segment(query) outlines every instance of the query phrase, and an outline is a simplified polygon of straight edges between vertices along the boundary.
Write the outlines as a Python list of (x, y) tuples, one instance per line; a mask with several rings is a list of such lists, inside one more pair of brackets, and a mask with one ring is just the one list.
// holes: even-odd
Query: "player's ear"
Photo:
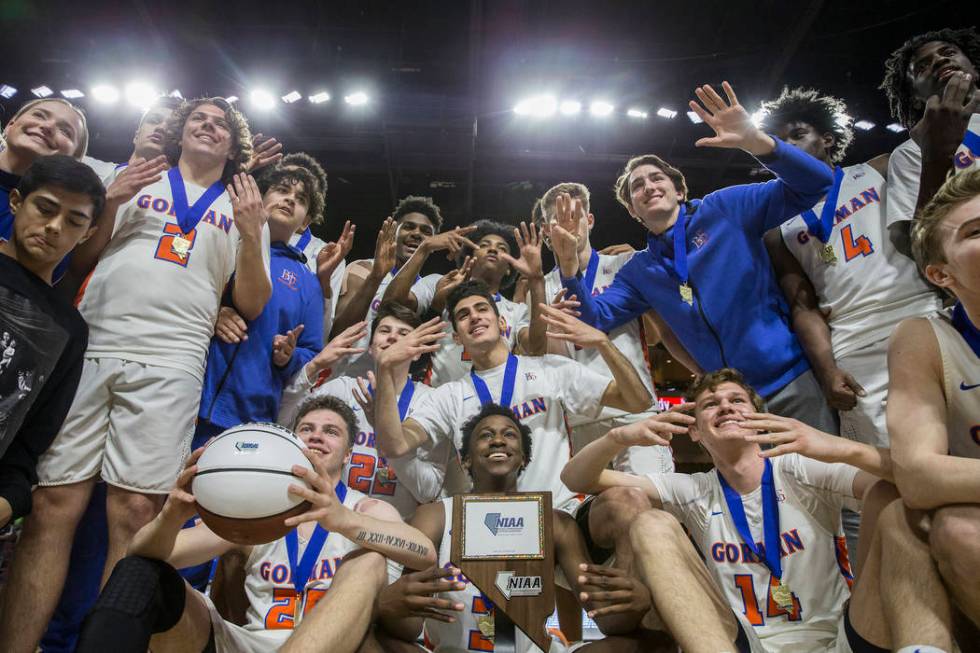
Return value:
[(946, 263), (939, 263), (937, 264), (931, 264), (927, 265), (924, 272), (927, 279), (933, 284), (942, 288), (949, 288), (955, 280), (953, 276), (948, 272)]
[(833, 147), (836, 141), (835, 136), (831, 133), (827, 132), (821, 136), (821, 140), (825, 149), (829, 152)]
[(89, 239), (96, 231), (98, 227), (94, 219), (92, 220), (89, 227), (86, 232), (78, 241), (75, 246), (80, 245)]
[(595, 221), (594, 215), (590, 212), (587, 216), (588, 227), (591, 232), (592, 227), (593, 228)]
[(13, 189), (9, 194), (9, 205), (11, 213), (15, 215), (19, 209), (23, 201), (23, 199), (20, 193), (17, 189)]

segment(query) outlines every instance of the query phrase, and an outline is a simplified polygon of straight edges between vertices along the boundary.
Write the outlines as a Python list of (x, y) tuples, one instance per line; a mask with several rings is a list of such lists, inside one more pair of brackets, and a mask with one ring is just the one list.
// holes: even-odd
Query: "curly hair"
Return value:
[(308, 210), (307, 219), (317, 223), (322, 219), (324, 203), (323, 197), (319, 190), (319, 184), (313, 173), (304, 167), (285, 165), (281, 162), (279, 164), (265, 168), (259, 172), (255, 179), (263, 196), (271, 187), (279, 185), (289, 187), (298, 182), (303, 185), (303, 192), (306, 196)]
[(762, 127), (768, 131), (772, 131), (782, 125), (798, 121), (805, 122), (813, 126), (820, 135), (831, 134), (834, 138), (834, 142), (827, 153), (834, 164), (840, 161), (853, 140), (854, 133), (850, 125), (851, 120), (846, 111), (847, 107), (843, 100), (829, 95), (822, 95), (817, 90), (799, 87), (792, 89), (784, 87), (780, 95), (774, 100), (762, 103), (763, 118)]
[(164, 152), (171, 166), (176, 166), (179, 160), (184, 126), (191, 113), (198, 107), (204, 104), (211, 104), (224, 111), (232, 138), (232, 151), (235, 155), (226, 162), (221, 179), (224, 184), (231, 183), (233, 176), (247, 168), (253, 153), (252, 136), (247, 120), (243, 114), (236, 109), (223, 98), (217, 97), (203, 97), (183, 102), (172, 114), (165, 125), (164, 142)]
[[(514, 235), (514, 227), (495, 221), (487, 219), (482, 219), (470, 224), (476, 229), (468, 234), (469, 240), (477, 244), (487, 235), (496, 235), (500, 237), (507, 243), (511, 256), (518, 257), (518, 248), (516, 239)], [(500, 284), (500, 290), (508, 288), (516, 281), (517, 272), (511, 268)], [(456, 264), (459, 268), (467, 257), (475, 252), (470, 247), (463, 247), (456, 255)]]
[(890, 54), (885, 63), (885, 75), (879, 87), (887, 96), (891, 114), (898, 122), (907, 128), (913, 127), (924, 107), (924, 102), (915, 96), (908, 73), (909, 66), (917, 50), (923, 45), (930, 42), (943, 42), (957, 46), (972, 63), (980, 70), (980, 35), (973, 27), (957, 29), (946, 28), (917, 35), (909, 39)]
[(295, 152), (284, 156), (280, 163), (285, 166), (294, 166), (304, 168), (310, 171), (317, 180), (321, 192), (325, 200), (328, 189), (328, 176), (326, 172), (316, 159), (312, 156), (304, 152)]
[(531, 428), (515, 417), (514, 413), (510, 408), (494, 403), (487, 403), (482, 408), (480, 412), (474, 415), (464, 423), (461, 429), (462, 438), (460, 450), (460, 459), (465, 460), (469, 457), (472, 446), (472, 437), (480, 423), (485, 419), (491, 416), (500, 416), (510, 419), (520, 432), (524, 466), (526, 467), (531, 461), (532, 445)]
[(443, 223), (443, 219), (440, 208), (434, 203), (433, 199), (429, 197), (409, 195), (401, 199), (393, 210), (392, 217), (397, 223), (400, 219), (406, 215), (412, 213), (418, 213), (424, 215), (432, 224), (435, 234), (440, 231)]

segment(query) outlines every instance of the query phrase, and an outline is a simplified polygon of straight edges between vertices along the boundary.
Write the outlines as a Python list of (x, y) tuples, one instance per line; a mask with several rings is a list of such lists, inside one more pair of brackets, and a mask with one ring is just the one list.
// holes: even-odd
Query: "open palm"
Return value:
[(727, 82), (723, 82), (723, 89), (727, 97), (727, 101), (721, 98), (709, 84), (696, 89), (695, 93), (701, 104), (692, 100), (689, 104), (705, 123), (714, 130), (715, 136), (702, 138), (696, 141), (697, 147), (741, 148), (747, 140), (758, 137), (759, 129), (752, 123), (751, 116), (739, 102), (732, 88)]

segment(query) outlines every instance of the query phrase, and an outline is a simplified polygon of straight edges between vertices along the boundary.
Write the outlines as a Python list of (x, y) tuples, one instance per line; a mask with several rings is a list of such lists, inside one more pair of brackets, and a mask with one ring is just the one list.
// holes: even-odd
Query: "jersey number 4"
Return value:
[[(174, 223), (165, 223), (163, 230), (163, 234), (159, 240), (155, 255), (156, 259), (167, 261), (181, 266), (186, 268), (196, 239), (196, 230), (191, 230), (188, 234), (184, 234), (178, 225)], [(186, 252), (182, 255), (175, 251), (174, 245), (174, 241), (178, 236), (190, 242)]]
[[(745, 616), (752, 626), (764, 626), (765, 619), (762, 613), (756, 595), (752, 574), (736, 574), (734, 577), (736, 589), (740, 592), (743, 602)], [(768, 586), (766, 600), (766, 617), (771, 618), (786, 616), (789, 621), (800, 621), (802, 610), (798, 597), (793, 593), (793, 606), (788, 611), (778, 605), (772, 597), (772, 589), (776, 581), (770, 576)]]
[(845, 261), (849, 262), (859, 256), (867, 256), (874, 253), (874, 247), (870, 239), (864, 235), (860, 235), (855, 239), (853, 235), (852, 225), (847, 225), (841, 229), (840, 233), (845, 255)]

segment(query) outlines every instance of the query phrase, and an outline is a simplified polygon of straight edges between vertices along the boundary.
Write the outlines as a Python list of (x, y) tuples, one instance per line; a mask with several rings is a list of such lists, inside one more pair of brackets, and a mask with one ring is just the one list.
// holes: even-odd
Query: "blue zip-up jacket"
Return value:
[(725, 367), (738, 368), (758, 392), (768, 398), (810, 368), (800, 344), (790, 328), (788, 307), (775, 279), (763, 241), (763, 233), (815, 205), (829, 190), (833, 181), (831, 168), (796, 148), (775, 138), (776, 150), (759, 161), (779, 177), (769, 182), (728, 187), (686, 203), (686, 241), (689, 282), (694, 294), (692, 306), (681, 299), (678, 279), (663, 265), (663, 257), (673, 258), (673, 226), (660, 236), (649, 234), (648, 248), (637, 253), (618, 273), (611, 286), (595, 298), (583, 290), (581, 273), (572, 279), (562, 279), (563, 286), (581, 302), (581, 320), (607, 332), (653, 308), (665, 321), (688, 352), (705, 372)]
[[(296, 249), (282, 242), (275, 242), (271, 248), (270, 267), (273, 289), (271, 297), (260, 315), (248, 324), (248, 340), (235, 344), (228, 344), (213, 336), (210, 344), (199, 413), (200, 417), (219, 427), (227, 428), (251, 421), (276, 421), (283, 388), (299, 370), (321, 350), (323, 343), (323, 320), (324, 302), (319, 279), (306, 266), (306, 257)], [(272, 361), (272, 342), (275, 335), (284, 333), (300, 324), (304, 325), (291, 358), (285, 367), (279, 368)]]

